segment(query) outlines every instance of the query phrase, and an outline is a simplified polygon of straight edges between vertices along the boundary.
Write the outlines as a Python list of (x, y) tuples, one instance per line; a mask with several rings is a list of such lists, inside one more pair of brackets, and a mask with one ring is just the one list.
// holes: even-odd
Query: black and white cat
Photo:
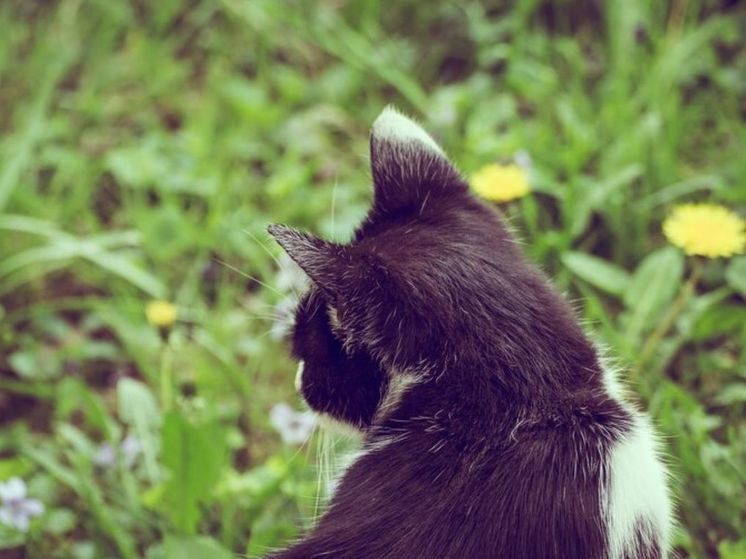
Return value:
[(276, 556), (280, 558), (401, 559), (428, 558), (571, 558), (648, 559), (666, 557), (671, 520), (665, 468), (658, 456), (654, 435), (648, 418), (628, 403), (612, 373), (605, 369), (566, 302), (550, 286), (545, 276), (524, 258), (497, 212), (472, 196), (464, 179), (429, 135), (414, 122), (388, 107), (373, 124), (370, 145), (374, 198), (369, 214), (348, 244), (335, 244), (278, 224), (268, 230), (313, 281), (296, 312), (292, 351), (301, 362), (298, 389), (312, 410), (358, 429), (363, 435), (362, 451), (340, 480), (328, 509), (308, 535)]

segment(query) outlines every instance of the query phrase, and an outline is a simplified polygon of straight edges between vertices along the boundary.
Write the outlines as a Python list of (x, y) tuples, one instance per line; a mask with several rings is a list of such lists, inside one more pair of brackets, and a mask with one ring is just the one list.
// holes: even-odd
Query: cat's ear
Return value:
[(275, 224), (268, 226), (267, 230), (283, 248), (288, 255), (298, 264), (315, 284), (326, 292), (337, 292), (340, 277), (347, 265), (347, 260), (344, 247), (283, 225)]
[(372, 126), (370, 142), (371, 163), (374, 186), (374, 208), (380, 212), (393, 213), (411, 210), (422, 211), (432, 196), (451, 195), (457, 192), (467, 192), (468, 186), (441, 148), (424, 129), (415, 122), (389, 106), (381, 113)]

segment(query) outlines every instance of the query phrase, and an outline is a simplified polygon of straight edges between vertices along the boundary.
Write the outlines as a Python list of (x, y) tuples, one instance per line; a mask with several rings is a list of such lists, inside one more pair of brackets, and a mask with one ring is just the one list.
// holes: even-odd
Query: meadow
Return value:
[[(369, 125), (389, 102), (422, 121), (468, 177), (492, 164), (519, 168), (531, 191), (496, 203), (529, 253), (566, 295), (661, 431), (677, 502), (676, 556), (746, 558), (746, 256), (693, 254), (688, 243), (662, 231), (664, 222), (681, 204), (717, 204), (743, 216), (746, 211), (746, 9), (728, 0), (444, 2), (221, 0), (73, 0), (43, 1), (3, 0), (0, 11), (0, 557), (163, 559), (257, 557), (289, 540), (317, 515), (333, 450), (350, 443), (315, 434), (305, 441), (311, 422), (292, 386), (295, 368), (283, 339), (303, 278), (265, 233), (268, 222), (289, 223), (341, 241), (347, 239), (371, 201), (367, 148)], [(691, 224), (690, 237), (711, 239), (721, 220)]]

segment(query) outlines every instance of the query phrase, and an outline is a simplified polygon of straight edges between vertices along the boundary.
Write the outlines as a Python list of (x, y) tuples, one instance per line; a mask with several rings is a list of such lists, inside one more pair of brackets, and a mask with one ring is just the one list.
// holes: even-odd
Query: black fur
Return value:
[(293, 333), (293, 353), (299, 360), (310, 354), (314, 357), (304, 363), (304, 380), (300, 393), (312, 409), (360, 428), (370, 426), (382, 396), (388, 385), (388, 378), (377, 363), (372, 360), (369, 354), (362, 351), (345, 352), (339, 340), (333, 335), (327, 312), (326, 303), (317, 291), (313, 290), (304, 296), (296, 312), (296, 326)]
[[(276, 557), (283, 558), (603, 558), (608, 544), (600, 496), (608, 475), (605, 463), (610, 447), (630, 428), (631, 416), (604, 390), (600, 362), (565, 301), (551, 288), (542, 272), (525, 260), (497, 212), (472, 196), (465, 181), (443, 155), (415, 140), (381, 139), (374, 134), (370, 143), (375, 202), (350, 244), (336, 245), (282, 226), (271, 226), (270, 232), (315, 283), (297, 310), (293, 354), (305, 362), (301, 393), (311, 407), (362, 429), (365, 453), (345, 473), (325, 514), (306, 537)], [(418, 378), (387, 410), (380, 407), (403, 374)], [(660, 548), (644, 557), (661, 557)]]

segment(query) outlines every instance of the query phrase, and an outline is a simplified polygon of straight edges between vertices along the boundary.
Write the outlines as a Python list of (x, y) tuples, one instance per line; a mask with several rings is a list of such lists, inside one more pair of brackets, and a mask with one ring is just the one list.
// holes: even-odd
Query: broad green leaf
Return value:
[(100, 394), (91, 389), (78, 378), (67, 376), (57, 384), (55, 394), (55, 416), (58, 420), (67, 421), (73, 413), (80, 412), (87, 427), (100, 431), (105, 439), (111, 439), (115, 437), (119, 428), (113, 417), (110, 416)]
[(72, 488), (78, 488), (78, 477), (74, 471), (61, 463), (57, 457), (54, 451), (47, 446), (41, 447), (31, 444), (24, 444), (21, 452), (46, 471), (59, 482)]
[(65, 447), (71, 449), (79, 455), (87, 457), (92, 457), (96, 450), (96, 445), (85, 433), (76, 427), (68, 423), (61, 423), (57, 428), (57, 432)]
[[(85, 258), (99, 267), (128, 281), (154, 298), (163, 298), (166, 292), (165, 286), (159, 279), (136, 264), (128, 254), (106, 250), (110, 247), (136, 244), (139, 240), (139, 235), (132, 231), (117, 231), (83, 239), (61, 232), (47, 244), (30, 248), (11, 255), (0, 262), (0, 278), (9, 275), (29, 266), (40, 266), (70, 261), (75, 258)], [(24, 222), (13, 216), (5, 216), (4, 221), (7, 228), (24, 226), (23, 232), (30, 232), (35, 220)], [(47, 228), (41, 224), (38, 232), (44, 232)], [(0, 220), (1, 227), (4, 220)]]
[(24, 477), (29, 471), (31, 469), (29, 463), (17, 457), (12, 458), (8, 458), (0, 459), (0, 481), (4, 481), (12, 477)]
[(187, 537), (183, 537), (168, 535), (165, 541), (165, 555), (164, 559), (234, 559), (233, 554), (214, 539), (206, 536)]
[(9, 214), (2, 214), (0, 217), (0, 229), (43, 236), (53, 239), (63, 237), (68, 237), (69, 235), (60, 230), (54, 223), (47, 221), (23, 215)]
[(188, 534), (194, 534), (200, 517), (199, 505), (207, 501), (220, 477), (224, 460), (224, 445), (221, 431), (218, 425), (210, 423), (204, 424), (193, 424), (176, 412), (171, 412), (165, 416), (162, 432), (162, 446), (163, 462), (171, 475), (166, 485), (163, 498), (166, 508), (165, 512), (179, 531)]
[(24, 545), (25, 535), (20, 531), (7, 527), (3, 524), (0, 524), (0, 551), (6, 550), (10, 550), (8, 553), (8, 557), (13, 557), (18, 550), (19, 557), (23, 557), (22, 553), (23, 553), (22, 549)]
[(746, 402), (746, 383), (740, 382), (742, 383), (734, 383), (724, 387), (717, 396), (717, 400), (721, 405), (730, 406)]
[(682, 253), (673, 247), (664, 247), (648, 255), (640, 264), (634, 274), (624, 294), (624, 302), (630, 311), (626, 325), (626, 336), (629, 342), (633, 342), (646, 330), (652, 327), (655, 322), (659, 318), (658, 313), (666, 307), (674, 297), (681, 285), (684, 266), (684, 259)]
[(691, 338), (697, 340), (704, 340), (719, 336), (731, 334), (735, 336), (740, 331), (746, 331), (746, 306), (739, 304), (734, 304), (720, 303), (722, 304), (712, 306), (699, 315), (693, 325), (691, 333)]
[(745, 537), (736, 542), (730, 541), (721, 541), (718, 547), (718, 552), (721, 559), (746, 559), (746, 537)]
[(103, 248), (92, 243), (85, 243), (81, 245), (81, 256), (96, 264), (100, 267), (112, 273), (121, 277), (141, 289), (154, 298), (163, 298), (166, 292), (165, 287), (161, 281), (137, 265), (126, 255), (112, 252), (104, 250)]
[(14, 352), (8, 358), (8, 362), (13, 372), (21, 378), (30, 381), (43, 381), (51, 379), (57, 376), (61, 373), (61, 364), (59, 360), (50, 348), (36, 344), (29, 344), (28, 349)]
[(56, 244), (51, 244), (31, 248), (14, 254), (0, 262), (0, 277), (6, 276), (19, 270), (27, 266), (36, 266), (63, 261), (67, 261), (79, 255), (77, 248), (74, 246), (60, 246)]
[(66, 533), (75, 528), (78, 523), (78, 517), (72, 510), (65, 508), (59, 508), (51, 511), (44, 516), (44, 527), (45, 531), (58, 536)]
[(732, 259), (727, 268), (725, 275), (727, 283), (734, 289), (746, 296), (746, 256), (739, 256), (733, 259)]
[(587, 228), (593, 210), (600, 210), (617, 191), (625, 188), (640, 176), (642, 170), (639, 164), (632, 164), (600, 181), (592, 181), (586, 178), (582, 182), (586, 185), (585, 189), (586, 193), (583, 197), (579, 198), (573, 208), (573, 215), (570, 227), (571, 238), (575, 238)]
[(576, 251), (570, 251), (562, 254), (561, 258), (564, 265), (577, 276), (604, 291), (613, 295), (621, 296), (629, 285), (630, 275), (623, 269), (600, 258)]
[(717, 305), (733, 294), (728, 287), (724, 287), (708, 292), (702, 295), (694, 296), (688, 301), (677, 321), (677, 326), (684, 339), (690, 339), (702, 316), (708, 312), (712, 307)]
[(136, 435), (142, 445), (145, 463), (148, 474), (152, 482), (158, 478), (160, 468), (157, 463), (158, 439), (157, 435), (161, 422), (161, 414), (156, 398), (146, 384), (130, 378), (122, 378), (117, 385), (118, 408), (121, 420), (127, 424)]

